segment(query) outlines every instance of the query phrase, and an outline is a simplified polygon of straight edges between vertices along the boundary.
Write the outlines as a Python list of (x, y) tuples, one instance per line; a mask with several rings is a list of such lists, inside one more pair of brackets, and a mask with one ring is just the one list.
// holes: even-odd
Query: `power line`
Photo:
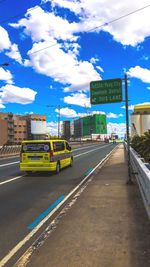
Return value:
[[(100, 25), (90, 29), (84, 32), (86, 33), (90, 32), (108, 25), (117, 21), (124, 18), (136, 13), (141, 11), (149, 7), (150, 7), (150, 4), (148, 5), (138, 9), (126, 14), (119, 17), (115, 19), (109, 21)], [(45, 47), (37, 50), (33, 52), (28, 53), (28, 55), (31, 55), (42, 51), (55, 46), (59, 43), (57, 42), (55, 42), (55, 43)], [(38, 6), (37, 6), (32, 9), (32, 10), (38, 8)], [(18, 58), (14, 60), (20, 59), (21, 58)], [(11, 62), (13, 60), (12, 58)]]
[[(112, 23), (128, 16), (138, 12), (149, 7), (150, 7), (150, 5), (146, 5), (148, 6), (145, 6), (141, 8), (131, 12), (127, 14), (121, 16), (106, 23), (104, 23), (96, 27), (92, 28), (91, 29), (86, 31), (86, 33), (90, 32), (94, 30), (108, 25)], [(44, 48), (37, 50), (33, 52), (29, 53), (29, 55), (31, 55), (35, 53), (40, 52), (44, 50), (52, 47), (58, 44), (57, 42), (53, 44)]]
[[(0, 24), (3, 24), (11, 20), (12, 19), (18, 18), (19, 17), (23, 15), (28, 11), (26, 9), (26, 11), (19, 13), (11, 17), (10, 17), (7, 19), (0, 21)], [(31, 12), (36, 9), (39, 8), (40, 5), (36, 6), (32, 8), (29, 8), (29, 12), (30, 10)], [(5, 1), (7, 0), (3, 0), (1, 1)]]
[(89, 32), (102, 27), (107, 26), (112, 23), (124, 18), (136, 13), (145, 9), (149, 7), (150, 7), (150, 4), (148, 5), (138, 9), (126, 14), (121, 16), (117, 18), (102, 24), (102, 25), (95, 27), (85, 32)]

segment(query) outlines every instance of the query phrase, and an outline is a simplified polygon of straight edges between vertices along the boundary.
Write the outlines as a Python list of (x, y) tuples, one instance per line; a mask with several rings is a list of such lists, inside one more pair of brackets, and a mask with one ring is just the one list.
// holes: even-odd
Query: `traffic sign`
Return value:
[(120, 79), (110, 79), (108, 80), (92, 81), (90, 84), (90, 100), (91, 104), (95, 105), (96, 104), (101, 104), (110, 103), (121, 102), (122, 100), (122, 80)]

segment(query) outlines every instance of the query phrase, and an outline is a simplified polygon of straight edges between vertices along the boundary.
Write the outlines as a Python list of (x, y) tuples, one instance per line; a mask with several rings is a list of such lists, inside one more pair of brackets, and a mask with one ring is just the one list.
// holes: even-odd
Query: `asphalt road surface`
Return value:
[[(35, 173), (31, 176), (27, 176), (19, 170), (19, 157), (16, 157), (0, 160), (0, 266), (2, 266), (2, 260), (9, 254), (10, 259), (5, 266), (12, 266), (11, 261), (15, 262), (17, 259), (17, 254), (10, 256), (10, 251), (27, 236), (42, 219), (51, 210), (68, 195), (70, 191), (78, 185), (85, 177), (116, 145), (114, 144), (98, 144), (88, 145), (73, 150), (74, 159), (73, 167), (69, 167), (62, 170), (59, 174), (47, 173)], [(28, 247), (30, 243), (34, 241), (43, 229), (42, 226), (33, 238), (26, 243), (24, 250)], [(23, 253), (19, 250), (18, 257)]]

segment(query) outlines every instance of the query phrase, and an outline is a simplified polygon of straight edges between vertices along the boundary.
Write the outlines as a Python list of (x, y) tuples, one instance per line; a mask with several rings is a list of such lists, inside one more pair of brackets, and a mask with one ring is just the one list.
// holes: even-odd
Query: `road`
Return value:
[[(22, 240), (33, 230), (36, 224), (36, 219), (43, 215), (44, 211), (48, 212), (52, 209), (52, 205), (56, 205), (75, 188), (96, 165), (116, 146), (112, 144), (94, 144), (76, 148), (73, 152), (74, 158), (73, 167), (62, 170), (58, 175), (47, 173), (36, 173), (31, 176), (26, 176), (25, 173), (21, 173), (19, 169), (19, 158), (16, 157), (0, 160), (0, 232), (0, 258), (1, 260)], [(25, 249), (40, 233), (43, 229), (44, 225), (26, 244)], [(6, 265), (11, 267), (10, 262), (15, 262), (17, 258), (16, 253)], [(20, 250), (18, 256), (22, 253)], [(0, 262), (0, 266), (2, 266), (1, 261)]]

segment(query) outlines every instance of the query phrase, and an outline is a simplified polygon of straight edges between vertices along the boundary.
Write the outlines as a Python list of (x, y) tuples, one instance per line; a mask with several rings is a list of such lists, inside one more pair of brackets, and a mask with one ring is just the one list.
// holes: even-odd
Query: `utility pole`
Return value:
[(59, 140), (60, 136), (60, 119), (61, 113), (61, 109), (66, 107), (70, 107), (70, 105), (68, 106), (54, 105), (49, 105), (46, 107), (53, 107), (57, 108), (58, 112), (58, 127), (57, 132), (58, 134), (57, 135)]

